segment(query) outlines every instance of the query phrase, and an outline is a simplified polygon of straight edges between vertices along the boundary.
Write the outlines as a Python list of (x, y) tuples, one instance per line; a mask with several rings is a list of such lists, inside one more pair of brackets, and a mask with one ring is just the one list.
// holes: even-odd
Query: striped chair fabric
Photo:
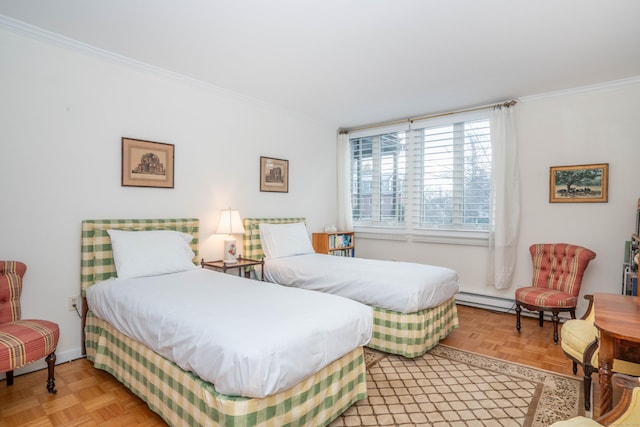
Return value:
[(57, 324), (46, 320), (21, 319), (21, 312), (20, 297), (22, 290), (22, 278), (26, 270), (26, 264), (16, 261), (0, 261), (0, 373), (6, 373), (8, 387), (13, 384), (13, 370), (46, 357), (49, 373), (47, 388), (50, 393), (56, 393), (54, 376), (55, 352), (59, 338), (59, 328)]
[(543, 323), (543, 311), (551, 311), (554, 328), (554, 343), (558, 342), (559, 312), (569, 312), (574, 320), (580, 288), (584, 273), (590, 261), (596, 257), (595, 252), (581, 246), (563, 243), (553, 244), (536, 244), (529, 246), (533, 265), (533, 278), (531, 286), (519, 288), (515, 291), (516, 311), (517, 317), (516, 328), (520, 332), (520, 318), (522, 307), (528, 310), (539, 311), (540, 327)]

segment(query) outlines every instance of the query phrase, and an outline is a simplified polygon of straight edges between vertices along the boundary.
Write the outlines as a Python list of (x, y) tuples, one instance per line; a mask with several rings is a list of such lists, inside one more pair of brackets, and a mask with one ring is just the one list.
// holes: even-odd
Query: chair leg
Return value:
[(7, 386), (9, 386), (13, 385), (14, 379), (13, 371), (11, 370), (12, 371), (8, 371), (4, 374), (6, 375)]
[(542, 327), (543, 327), (544, 316), (544, 312), (543, 311), (539, 311), (539, 326)]
[(519, 303), (516, 303), (516, 310), (515, 308), (516, 314), (516, 328), (519, 333), (521, 329), (521, 313), (522, 309)]
[(553, 326), (554, 330), (553, 335), (554, 344), (557, 344), (558, 342), (559, 337), (558, 332), (559, 319), (558, 312), (554, 311), (553, 310), (552, 318)]
[(44, 359), (48, 365), (48, 373), (47, 388), (48, 392), (52, 394), (56, 394), (58, 390), (55, 390), (55, 386), (54, 369), (56, 357), (55, 352), (53, 352)]
[(583, 367), (584, 375), (584, 390), (585, 408), (586, 412), (590, 410), (590, 401), (591, 389), (592, 377), (593, 367), (590, 365), (586, 365)]

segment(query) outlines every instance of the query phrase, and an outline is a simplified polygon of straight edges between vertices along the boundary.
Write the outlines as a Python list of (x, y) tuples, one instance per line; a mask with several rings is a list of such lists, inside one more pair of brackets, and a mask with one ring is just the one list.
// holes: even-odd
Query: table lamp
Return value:
[(236, 241), (232, 235), (235, 234), (244, 234), (245, 230), (242, 224), (241, 218), (238, 210), (233, 210), (230, 208), (227, 210), (222, 210), (216, 233), (217, 234), (226, 234), (229, 236), (224, 241), (224, 256), (223, 261), (228, 264), (237, 263), (236, 255), (237, 251), (236, 246)]

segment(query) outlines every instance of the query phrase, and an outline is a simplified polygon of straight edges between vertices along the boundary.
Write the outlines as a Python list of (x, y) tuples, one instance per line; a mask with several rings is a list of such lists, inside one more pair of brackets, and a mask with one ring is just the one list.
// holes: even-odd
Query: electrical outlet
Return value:
[(78, 310), (79, 309), (78, 305), (79, 297), (77, 296), (73, 296), (68, 298), (68, 311), (75, 311), (77, 306)]

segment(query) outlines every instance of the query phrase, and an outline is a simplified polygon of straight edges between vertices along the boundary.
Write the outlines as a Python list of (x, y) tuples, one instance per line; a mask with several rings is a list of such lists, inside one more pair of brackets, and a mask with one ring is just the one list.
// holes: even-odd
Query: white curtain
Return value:
[(337, 140), (337, 218), (337, 229), (341, 231), (353, 231), (352, 209), (350, 185), (351, 185), (350, 176), (350, 152), (349, 135), (345, 133), (339, 133)]
[(515, 126), (512, 106), (516, 103), (512, 102), (495, 107), (491, 115), (492, 164), (491, 197), (491, 225), (489, 239), (489, 256), (488, 283), (499, 289), (506, 289), (511, 287), (516, 261), (519, 231), (520, 209), (520, 187)]

